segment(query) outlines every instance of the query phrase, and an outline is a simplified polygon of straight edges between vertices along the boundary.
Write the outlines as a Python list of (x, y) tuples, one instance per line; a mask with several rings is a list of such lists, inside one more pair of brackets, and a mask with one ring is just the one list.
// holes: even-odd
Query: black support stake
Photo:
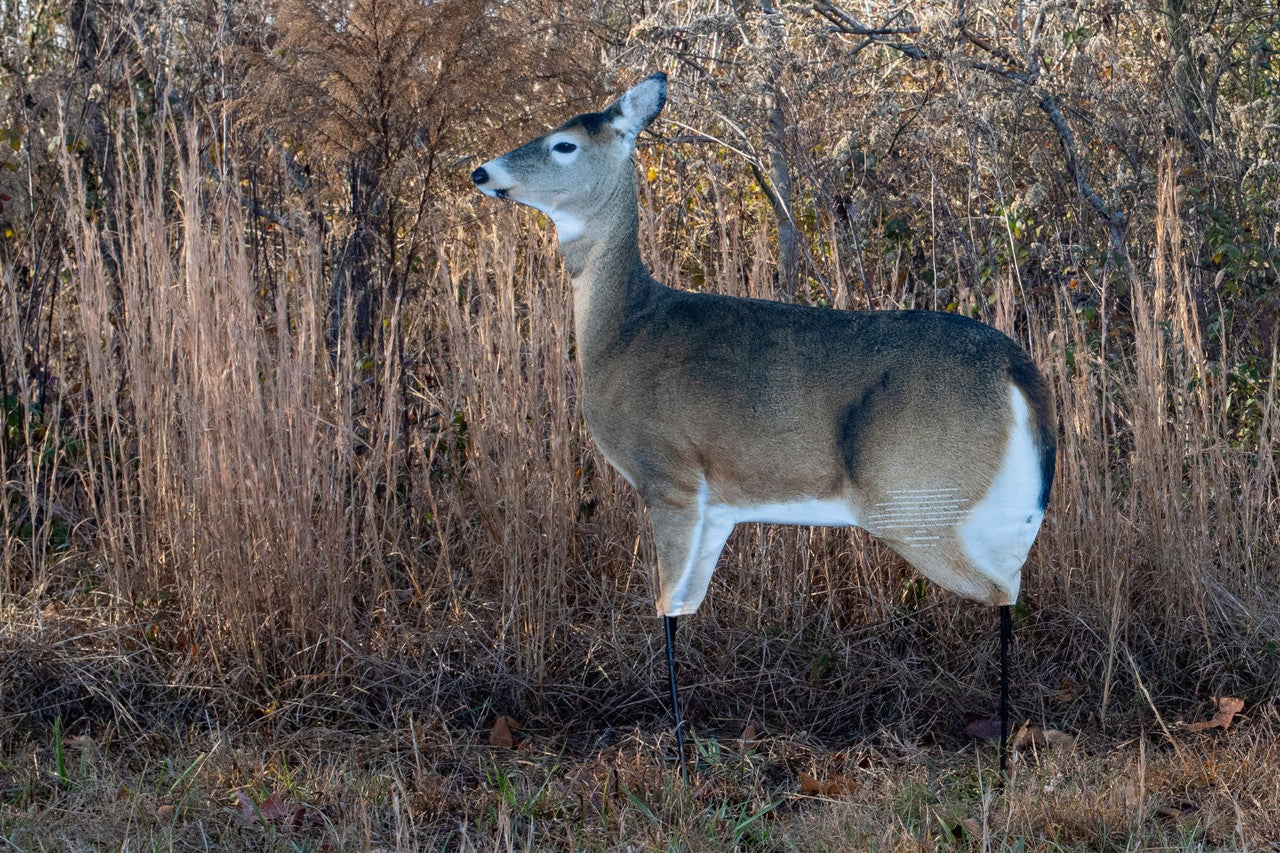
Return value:
[(686, 763), (681, 714), (679, 708), (674, 655), (674, 643), (676, 631), (677, 617), (668, 615), (665, 619), (665, 630), (670, 692), (672, 712), (675, 724), (676, 741), (682, 776), (686, 786), (689, 778)]
[(1011, 607), (1003, 604), (1000, 608), (1000, 737), (999, 746), (1001, 779), (1005, 779), (1007, 772), (1007, 758), (1009, 733), (1009, 681), (1008, 654), (1012, 631)]

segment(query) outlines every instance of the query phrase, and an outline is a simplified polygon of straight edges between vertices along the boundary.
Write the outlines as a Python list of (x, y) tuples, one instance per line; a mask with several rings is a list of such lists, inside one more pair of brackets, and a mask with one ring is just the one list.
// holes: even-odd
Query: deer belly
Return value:
[(750, 505), (717, 505), (708, 509), (728, 516), (734, 523), (752, 522), (810, 526), (855, 526), (859, 523), (853, 509), (847, 501), (838, 499), (799, 499), (791, 501), (766, 503)]

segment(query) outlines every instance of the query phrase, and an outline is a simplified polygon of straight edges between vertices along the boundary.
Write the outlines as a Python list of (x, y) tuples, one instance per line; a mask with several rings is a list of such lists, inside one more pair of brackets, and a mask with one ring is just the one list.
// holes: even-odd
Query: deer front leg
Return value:
[(654, 533), (657, 556), (655, 599), (658, 615), (666, 617), (689, 615), (696, 611), (705, 597), (712, 574), (724, 545), (733, 528), (733, 521), (723, 512), (709, 506), (704, 488), (692, 495), (647, 500)]
[(677, 616), (694, 613), (705, 596), (715, 565), (733, 526), (732, 520), (708, 508), (704, 487), (692, 500), (656, 500), (649, 507), (657, 549), (657, 577), (655, 595), (658, 613), (664, 618), (669, 684), (678, 753), (683, 777), (688, 780), (674, 658), (674, 643)]

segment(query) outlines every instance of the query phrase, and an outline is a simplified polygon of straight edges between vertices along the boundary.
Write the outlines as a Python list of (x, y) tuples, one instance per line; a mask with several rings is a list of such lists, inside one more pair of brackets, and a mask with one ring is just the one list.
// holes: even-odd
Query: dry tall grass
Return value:
[[(812, 4), (627, 4), (387, 0), (339, 4), (155, 4), (155, 16), (105, 0), (6, 4), (0, 63), (0, 841), (13, 849), (724, 849), (1272, 849), (1279, 811), (1280, 505), (1276, 117), (1273, 3), (1048, 4), (842, 2), (847, 19), (814, 16)], [(996, 685), (995, 614), (938, 592), (858, 531), (745, 526), (731, 538), (706, 606), (681, 629), (678, 653), (696, 755), (693, 786), (677, 784), (650, 581), (652, 548), (636, 496), (593, 449), (581, 417), (569, 290), (548, 221), (480, 198), (465, 178), (475, 163), (656, 69), (671, 73), (671, 103), (641, 151), (641, 249), (659, 279), (678, 286), (836, 306), (962, 310), (1001, 327), (1028, 346), (1054, 386), (1060, 420), (1058, 479), (1016, 616), (1014, 711), (1080, 736), (1072, 748), (1021, 751), (1003, 788), (993, 786), (992, 751), (962, 733), (963, 711), (990, 712)], [(793, 274), (778, 276), (780, 207), (762, 189), (789, 185), (799, 241)], [(1180, 731), (1224, 692), (1247, 700), (1231, 731)], [(490, 745), (490, 724), (502, 712), (527, 723), (520, 750)], [(887, 15), (888, 35), (858, 34)]]
[[(377, 351), (357, 352), (351, 332), (327, 341), (324, 272), (316, 233), (248, 218), (234, 179), (209, 170), (206, 141), (195, 131), (121, 137), (112, 217), (86, 208), (73, 170), (66, 171), (72, 279), (49, 310), (54, 382), (40, 383), (9, 362), (21, 393), (5, 452), (1, 592), (10, 674), (32, 660), (31, 630), (66, 605), (95, 608), (120, 654), (105, 657), (94, 691), (112, 691), (145, 649), (151, 678), (239, 690), (205, 695), (195, 706), (281, 703), (307, 714), (431, 705), (478, 717), (495, 707), (610, 722), (660, 715), (658, 639), (648, 584), (652, 554), (635, 496), (593, 450), (581, 418), (567, 285), (550, 230), (533, 214), (456, 197), (453, 220), (435, 230), (433, 267), (385, 313)], [(1066, 286), (1030, 293), (1013, 265), (978, 312), (1027, 343), (1053, 384), (1061, 418), (1058, 476), (1045, 528), (1028, 564), (1018, 618), (1017, 707), (1061, 726), (1132, 721), (1215, 693), (1246, 693), (1253, 702), (1275, 695), (1280, 614), (1276, 374), (1264, 377), (1247, 413), (1202, 333), (1200, 272), (1188, 267), (1176, 168), (1163, 166), (1152, 259), (1074, 284), (1096, 291), (1101, 323), (1076, 309), (1080, 293)], [(703, 612), (682, 633), (680, 654), (694, 725), (761, 716), (773, 725), (833, 734), (911, 720), (925, 729), (960, 705), (983, 710), (994, 687), (995, 616), (922, 585), (886, 550), (857, 532), (745, 526), (732, 536)], [(769, 225), (722, 208), (699, 251), (712, 260), (706, 288), (768, 296)], [(660, 176), (644, 188), (642, 244), (658, 279), (680, 284), (681, 208), (666, 201)], [(824, 255), (816, 262), (837, 303), (857, 306), (868, 291), (850, 264)], [(77, 660), (73, 641), (48, 679), (23, 679), (10, 701), (36, 708)], [(6, 274), (0, 322), (6, 353), (20, 352), (18, 290)], [(894, 301), (893, 280), (869, 282), (884, 308)], [(644, 151), (642, 167), (661, 164), (661, 148)], [(82, 707), (60, 693), (60, 715)]]

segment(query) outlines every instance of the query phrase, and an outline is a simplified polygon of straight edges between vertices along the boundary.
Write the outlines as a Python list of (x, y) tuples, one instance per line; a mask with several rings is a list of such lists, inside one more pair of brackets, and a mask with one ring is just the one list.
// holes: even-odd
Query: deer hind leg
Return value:
[(659, 616), (679, 616), (695, 613), (705, 596), (716, 562), (735, 523), (726, 514), (709, 506), (705, 486), (692, 495), (648, 501), (648, 508), (653, 527), (657, 554), (656, 608)]
[(1022, 568), (1044, 518), (1043, 500), (1047, 492), (1041, 453), (1030, 424), (1029, 406), (1023, 393), (1015, 387), (1010, 389), (1012, 424), (1000, 466), (981, 500), (974, 507), (959, 532), (967, 556), (978, 571), (990, 578), (1004, 580), (1006, 599), (995, 603), (1012, 604), (1016, 599)]
[(975, 448), (992, 450), (988, 455), (964, 454), (952, 447), (927, 469), (937, 478), (932, 482), (921, 482), (917, 471), (900, 457), (891, 457), (876, 481), (901, 484), (873, 495), (871, 503), (875, 510), (867, 516), (867, 529), (888, 543), (917, 569), (945, 588), (973, 600), (998, 606), (1015, 603), (1021, 582), (1021, 570), (1044, 517), (1043, 497), (1045, 488), (1041, 454), (1030, 426), (1029, 407), (1021, 390), (1011, 386), (1008, 424), (988, 418), (986, 431), (998, 430), (994, 436), (984, 436), (973, 442)]

